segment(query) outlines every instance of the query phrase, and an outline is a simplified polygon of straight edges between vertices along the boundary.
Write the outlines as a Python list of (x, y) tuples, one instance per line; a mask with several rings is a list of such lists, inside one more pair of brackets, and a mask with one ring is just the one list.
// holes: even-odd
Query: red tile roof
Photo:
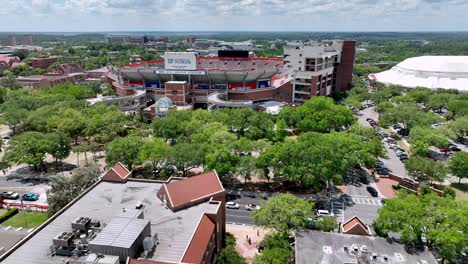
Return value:
[(347, 234), (366, 235), (372, 235), (368, 226), (361, 221), (357, 216), (355, 216), (350, 219), (341, 225), (341, 232)]
[(207, 215), (203, 215), (201, 220), (184, 255), (182, 262), (191, 263), (202, 263), (204, 255), (207, 250), (212, 236), (215, 229), (215, 225)]
[(102, 180), (106, 181), (117, 182), (126, 182), (126, 181), (129, 176), (131, 172), (122, 164), (119, 162), (112, 167), (102, 176)]
[(216, 172), (212, 171), (195, 176), (185, 179), (171, 182), (165, 185), (167, 196), (167, 202), (169, 202), (172, 208), (176, 208), (185, 204), (198, 200), (209, 197), (220, 192), (225, 191)]

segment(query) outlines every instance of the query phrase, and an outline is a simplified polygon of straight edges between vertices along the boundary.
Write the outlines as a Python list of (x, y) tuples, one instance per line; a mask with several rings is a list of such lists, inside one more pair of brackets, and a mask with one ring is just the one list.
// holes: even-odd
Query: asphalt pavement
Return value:
[[(396, 155), (394, 151), (390, 149), (388, 144), (384, 142), (388, 158), (389, 159), (381, 159), (387, 168), (393, 173), (399, 176), (405, 177), (407, 174), (404, 164)], [(378, 113), (373, 110), (373, 107), (367, 108), (359, 111), (358, 119), (358, 123), (366, 127), (371, 127), (365, 118), (371, 118), (378, 122), (378, 117), (379, 117)]]

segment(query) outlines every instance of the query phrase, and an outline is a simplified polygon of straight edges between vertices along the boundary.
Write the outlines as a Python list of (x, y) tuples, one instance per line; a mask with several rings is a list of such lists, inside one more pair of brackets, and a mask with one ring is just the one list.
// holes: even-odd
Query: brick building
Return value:
[(17, 244), (0, 257), (1, 263), (84, 263), (99, 256), (101, 260), (108, 259), (116, 263), (148, 264), (167, 263), (189, 263), (193, 264), (216, 263), (225, 235), (225, 191), (215, 171), (205, 173), (189, 178), (171, 178), (166, 181), (135, 179), (131, 178), (131, 172), (119, 163), (103, 174), (101, 180), (86, 190), (78, 197), (45, 222), (42, 226), (32, 231), (28, 237)]
[(57, 62), (62, 57), (58, 56), (51, 56), (49, 57), (39, 57), (31, 58), (29, 64), (31, 67), (36, 68), (46, 69), (53, 64)]

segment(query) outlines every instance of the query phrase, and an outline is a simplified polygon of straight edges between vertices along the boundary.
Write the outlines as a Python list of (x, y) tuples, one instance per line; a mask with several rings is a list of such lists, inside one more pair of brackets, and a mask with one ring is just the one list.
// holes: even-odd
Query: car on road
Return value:
[(400, 161), (405, 162), (403, 161), (408, 160), (409, 156), (408, 158), (408, 155), (404, 154), (400, 156), (399, 157)]
[(439, 151), (443, 153), (447, 153), (446, 154), (450, 152), (451, 152), (450, 148), (439, 148)]
[(245, 209), (250, 211), (251, 210), (259, 210), (261, 207), (259, 205), (251, 204), (247, 204), (245, 207)]
[(7, 192), (2, 192), (0, 195), (1, 198), (15, 200), (19, 198), (19, 193), (10, 191), (5, 191)]
[(226, 204), (226, 208), (231, 209), (238, 209), (240, 208), (239, 204), (238, 204), (234, 202), (227, 202)]
[(22, 196), (22, 200), (27, 201), (35, 201), (39, 200), (39, 195), (35, 193), (27, 193)]
[(317, 217), (327, 217), (335, 215), (327, 210), (317, 210)]
[(370, 193), (372, 197), (378, 197), (378, 193), (376, 189), (370, 186), (369, 186), (366, 188), (369, 193)]
[(389, 175), (389, 171), (390, 172), (388, 168), (384, 167), (376, 170), (378, 174), (383, 175)]
[(449, 148), (450, 150), (454, 152), (458, 152), (462, 150), (461, 149), (454, 145), (450, 145)]

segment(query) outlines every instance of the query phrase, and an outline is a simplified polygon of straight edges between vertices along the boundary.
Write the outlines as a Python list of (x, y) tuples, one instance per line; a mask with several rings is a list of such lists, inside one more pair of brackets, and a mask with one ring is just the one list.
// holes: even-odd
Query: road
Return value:
[(252, 192), (237, 190), (227, 190), (227, 201), (231, 201), (239, 204), (241, 208), (237, 209), (226, 209), (226, 222), (232, 224), (241, 224), (252, 225), (253, 221), (250, 216), (251, 212), (245, 209), (245, 205), (250, 204), (260, 205), (260, 201), (267, 201), (268, 197), (272, 197), (273, 193), (263, 192)]
[(377, 212), (379, 208), (383, 206), (381, 202), (383, 195), (379, 192), (379, 197), (372, 197), (367, 190), (367, 187), (370, 186), (379, 191), (379, 189), (371, 177), (367, 176), (370, 184), (364, 184), (359, 181), (357, 177), (349, 176), (345, 178), (345, 187), (346, 185), (345, 194), (341, 198), (333, 203), (334, 207), (338, 207), (342, 211), (333, 209), (335, 214), (339, 213), (337, 219), (340, 223), (348, 220), (354, 216), (358, 216), (363, 222), (369, 225), (377, 218), (378, 214)]
[[(396, 155), (394, 151), (390, 149), (388, 144), (384, 142), (388, 158), (389, 159), (381, 159), (384, 163), (387, 168), (396, 175), (405, 177), (407, 174), (404, 164)], [(377, 121), (378, 121), (378, 113), (375, 112), (372, 107), (371, 108), (367, 108), (360, 111), (359, 112), (358, 119), (358, 123), (366, 127), (371, 127), (367, 121), (366, 122), (366, 118), (371, 118)]]

